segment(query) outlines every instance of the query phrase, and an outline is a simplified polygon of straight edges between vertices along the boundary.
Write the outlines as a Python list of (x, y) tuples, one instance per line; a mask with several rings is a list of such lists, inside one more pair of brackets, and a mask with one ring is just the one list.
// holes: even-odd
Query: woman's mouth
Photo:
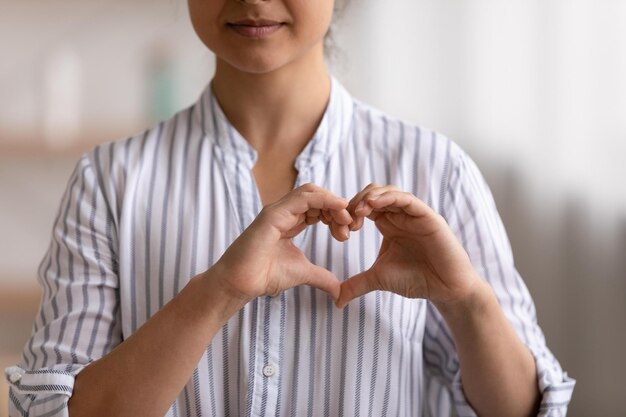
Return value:
[(284, 23), (270, 20), (251, 20), (247, 19), (234, 22), (227, 23), (227, 26), (242, 36), (250, 38), (264, 38), (269, 36), (284, 26)]

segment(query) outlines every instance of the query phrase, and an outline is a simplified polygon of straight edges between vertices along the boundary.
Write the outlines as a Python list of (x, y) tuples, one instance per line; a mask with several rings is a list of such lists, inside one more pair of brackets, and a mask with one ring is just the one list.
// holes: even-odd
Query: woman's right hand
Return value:
[(285, 290), (302, 284), (306, 284), (327, 292), (334, 300), (338, 299), (340, 292), (340, 282), (334, 274), (322, 267), (312, 264), (290, 239), (299, 234), (308, 226), (321, 221), (329, 227), (334, 238), (341, 242), (349, 238), (349, 226), (353, 219), (346, 209), (348, 205), (347, 201), (318, 186), (307, 184), (293, 190), (278, 201), (265, 207), (252, 223), (230, 246), (219, 260), (206, 274), (206, 279), (215, 279), (222, 289), (230, 296), (245, 302), (264, 295), (274, 296)]

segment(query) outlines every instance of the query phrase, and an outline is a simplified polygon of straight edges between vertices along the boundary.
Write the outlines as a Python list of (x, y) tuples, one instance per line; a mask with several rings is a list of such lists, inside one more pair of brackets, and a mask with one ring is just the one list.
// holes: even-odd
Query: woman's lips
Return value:
[(250, 38), (264, 38), (269, 36), (281, 28), (284, 24), (280, 22), (267, 20), (244, 20), (226, 24), (236, 32), (241, 35)]

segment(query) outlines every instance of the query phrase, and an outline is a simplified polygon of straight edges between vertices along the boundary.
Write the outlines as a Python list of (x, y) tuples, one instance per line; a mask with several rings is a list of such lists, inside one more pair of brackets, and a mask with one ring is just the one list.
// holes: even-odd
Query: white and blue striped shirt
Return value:
[[(39, 270), (43, 296), (32, 337), (23, 351), (23, 363), (6, 371), (10, 386), (10, 416), (65, 416), (76, 373), (89, 363), (107, 354), (174, 297), (192, 277), (210, 267), (261, 210), (262, 205), (252, 172), (257, 154), (228, 122), (208, 87), (195, 105), (141, 135), (122, 141), (99, 146), (80, 160), (70, 180), (54, 226), (52, 242)], [(303, 285), (273, 298), (263, 297), (250, 302), (216, 334), (167, 416), (376, 416), (475, 415), (462, 393), (458, 360), (451, 334), (435, 308), (428, 301), (407, 299), (388, 292), (372, 292), (338, 311), (325, 293)], [(443, 216), (462, 242), (478, 272), (492, 285), (509, 321), (536, 358), (542, 399), (541, 415), (564, 416), (574, 386), (546, 346), (529, 293), (515, 269), (509, 243), (488, 188), (473, 162), (455, 144), (440, 134), (395, 120), (353, 99), (337, 81), (333, 80), (330, 102), (317, 132), (297, 159), (297, 185), (311, 182), (349, 199), (369, 183), (393, 184), (416, 195)], [(332, 239), (326, 226), (312, 226), (293, 240), (309, 259), (345, 279), (371, 266), (382, 239), (372, 223), (368, 222), (344, 244)]]

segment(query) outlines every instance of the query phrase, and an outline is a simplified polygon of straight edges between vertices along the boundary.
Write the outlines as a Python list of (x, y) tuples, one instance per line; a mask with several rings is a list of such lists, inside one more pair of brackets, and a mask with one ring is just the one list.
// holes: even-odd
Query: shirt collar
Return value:
[[(321, 121), (314, 135), (296, 159), (295, 167), (299, 172), (305, 168), (324, 163), (348, 133), (351, 127), (354, 103), (352, 97), (336, 78), (331, 77), (331, 89), (330, 98)], [(202, 126), (205, 137), (215, 143), (224, 153), (234, 155), (240, 162), (246, 162), (252, 167), (256, 161), (257, 154), (253, 147), (242, 137), (227, 119), (213, 94), (209, 84), (205, 89), (195, 106), (194, 110)]]

